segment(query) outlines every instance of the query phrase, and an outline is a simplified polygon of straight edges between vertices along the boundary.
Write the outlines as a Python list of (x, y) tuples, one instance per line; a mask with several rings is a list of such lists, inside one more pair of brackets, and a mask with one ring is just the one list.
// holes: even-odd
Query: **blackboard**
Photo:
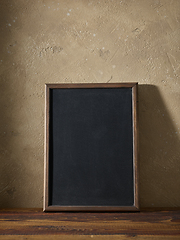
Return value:
[(138, 180), (137, 155), (137, 83), (116, 83), (112, 84), (46, 84), (46, 107), (45, 140), (45, 164), (44, 199), (44, 211), (133, 211), (138, 210)]

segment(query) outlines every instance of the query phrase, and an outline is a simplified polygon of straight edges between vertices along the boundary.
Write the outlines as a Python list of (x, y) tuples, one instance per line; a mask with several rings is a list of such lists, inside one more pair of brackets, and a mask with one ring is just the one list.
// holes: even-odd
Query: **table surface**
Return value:
[(41, 210), (43, 209), (0, 209), (0, 239), (60, 239), (64, 240), (79, 239), (83, 240), (86, 239), (97, 239), (101, 240), (114, 239), (112, 240), (121, 239), (150, 239), (164, 239), (162, 240), (171, 239), (180, 239), (180, 209), (166, 209), (162, 210), (154, 209), (145, 209), (140, 212), (114, 212), (110, 213), (98, 212), (54, 212), (46, 213)]

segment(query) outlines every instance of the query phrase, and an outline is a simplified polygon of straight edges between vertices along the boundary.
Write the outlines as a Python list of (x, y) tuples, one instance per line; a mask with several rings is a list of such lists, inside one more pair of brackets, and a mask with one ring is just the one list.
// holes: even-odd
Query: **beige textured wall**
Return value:
[(42, 207), (43, 189), (43, 150), (44, 128), (44, 83), (75, 83), (139, 82), (139, 100), (140, 182), (140, 202), (142, 207), (169, 207), (180, 206), (180, 76), (180, 0), (85, 0), (56, 0), (52, 1), (44, 0), (37, 1), (19, 0), (0, 0), (0, 106), (1, 110), (0, 125), (0, 207)]

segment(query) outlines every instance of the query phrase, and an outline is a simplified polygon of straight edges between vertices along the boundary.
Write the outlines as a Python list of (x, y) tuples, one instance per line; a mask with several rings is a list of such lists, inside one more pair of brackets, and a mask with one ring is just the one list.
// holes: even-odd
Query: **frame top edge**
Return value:
[(138, 82), (127, 82), (123, 83), (73, 83), (75, 84), (71, 83), (70, 84), (58, 83), (47, 83), (45, 84), (46, 88), (77, 88), (113, 88), (134, 87), (138, 85)]

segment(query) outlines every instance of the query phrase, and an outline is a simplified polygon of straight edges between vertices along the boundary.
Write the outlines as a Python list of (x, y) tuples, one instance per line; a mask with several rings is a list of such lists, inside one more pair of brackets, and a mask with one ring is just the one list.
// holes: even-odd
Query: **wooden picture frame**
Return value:
[(138, 158), (137, 103), (137, 93), (138, 83), (111, 83), (103, 84), (100, 83), (96, 84), (46, 84), (45, 123), (45, 148), (44, 171), (44, 194), (43, 211), (139, 211), (138, 185)]

